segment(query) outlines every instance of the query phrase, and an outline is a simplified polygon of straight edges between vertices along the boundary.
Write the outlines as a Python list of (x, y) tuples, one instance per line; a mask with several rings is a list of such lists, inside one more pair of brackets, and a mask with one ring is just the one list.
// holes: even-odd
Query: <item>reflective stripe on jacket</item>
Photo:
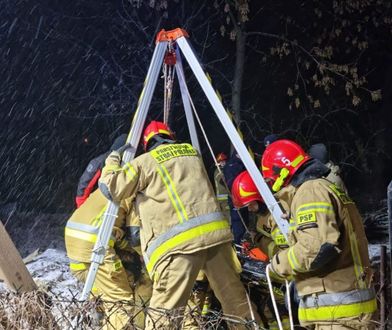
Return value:
[(155, 149), (136, 158), (120, 167), (120, 155), (116, 152), (111, 153), (106, 161), (100, 181), (100, 187), (115, 201), (119, 201), (130, 196), (136, 196), (136, 206), (141, 222), (141, 237), (142, 251), (149, 271), (152, 275), (157, 264), (167, 256), (174, 253), (192, 253), (216, 245), (231, 241), (232, 237), (228, 222), (220, 211), (214, 192), (200, 157), (195, 149), (189, 144), (163, 144)]
[(362, 314), (373, 313), (377, 308), (376, 296), (373, 289), (359, 289), (346, 292), (321, 294), (314, 296), (310, 295), (301, 298), (298, 312), (299, 318), (302, 322), (309, 322), (309, 323), (335, 319), (355, 317)]
[[(288, 248), (289, 244), (277, 225), (273, 217), (269, 211), (265, 211), (267, 212), (263, 214), (258, 214), (257, 219), (257, 231), (263, 235), (264, 239), (259, 242), (263, 244), (265, 248), (267, 242), (268, 245), (267, 251), (261, 247), (263, 251), (268, 252), (269, 259), (272, 259), (273, 255), (281, 249)], [(292, 186), (290, 186), (285, 189), (275, 193), (275, 197), (278, 201), (284, 212), (288, 214), (290, 213), (290, 206), (296, 189)], [(293, 230), (294, 228), (293, 221), (290, 219), (289, 230)]]
[(162, 234), (149, 245), (144, 256), (147, 270), (151, 272), (154, 266), (159, 259), (171, 249), (189, 240), (197, 238), (202, 238), (207, 233), (228, 228), (228, 224), (226, 219), (224, 219), (222, 213), (216, 212), (217, 213), (212, 213), (190, 219), (186, 222), (180, 223), (170, 228), (166, 233)]
[[(92, 193), (86, 201), (75, 211), (67, 222), (65, 229), (65, 242), (67, 254), (69, 258), (81, 262), (90, 262), (93, 248), (97, 238), (98, 232), (107, 208), (108, 201), (99, 189)], [(129, 217), (134, 215), (131, 211), (131, 205), (129, 201), (125, 201), (121, 204), (112, 235), (109, 242), (109, 247), (113, 248), (116, 243), (124, 249), (127, 248), (121, 240), (124, 236), (123, 228), (130, 222)]]
[(216, 196), (219, 202), (220, 201), (228, 201), (228, 196), (229, 196), (227, 188), (224, 181), (225, 179), (223, 173), (221, 172), (217, 169), (215, 169), (214, 174), (214, 180)]

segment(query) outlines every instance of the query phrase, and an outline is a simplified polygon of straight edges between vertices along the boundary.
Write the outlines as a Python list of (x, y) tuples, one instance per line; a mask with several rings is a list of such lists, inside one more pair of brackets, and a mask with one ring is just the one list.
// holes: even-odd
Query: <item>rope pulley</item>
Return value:
[(173, 47), (173, 43), (170, 42), (164, 58), (163, 65), (164, 90), (164, 113), (163, 120), (165, 124), (169, 124), (168, 123), (170, 111), (172, 94), (174, 78), (175, 71), (176, 57), (175, 51)]
[(174, 66), (176, 63), (176, 56), (175, 52), (172, 48), (170, 49), (169, 49), (165, 55), (164, 62), (164, 64), (171, 66)]

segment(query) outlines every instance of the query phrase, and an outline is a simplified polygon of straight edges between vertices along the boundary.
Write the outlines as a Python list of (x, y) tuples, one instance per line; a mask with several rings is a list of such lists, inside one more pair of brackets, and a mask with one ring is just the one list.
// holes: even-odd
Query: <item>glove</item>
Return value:
[(271, 280), (280, 283), (284, 283), (285, 278), (276, 272), (274, 268), (271, 260), (269, 269), (269, 273)]
[(116, 150), (115, 151), (121, 155), (127, 150), (131, 151), (132, 152), (136, 152), (136, 148), (133, 147), (131, 143), (129, 143), (129, 142), (125, 144)]
[(123, 238), (125, 234), (125, 233), (121, 228), (114, 226), (113, 229), (112, 234), (114, 237), (116, 241), (117, 242), (121, 241)]
[(271, 278), (272, 278), (279, 282), (284, 282), (282, 281), (286, 280), (290, 281), (294, 279), (294, 278), (293, 274), (282, 274), (277, 271), (274, 267), (274, 264), (276, 264), (276, 259), (280, 260), (279, 259), (279, 253), (276, 253), (272, 259), (270, 263), (270, 274)]

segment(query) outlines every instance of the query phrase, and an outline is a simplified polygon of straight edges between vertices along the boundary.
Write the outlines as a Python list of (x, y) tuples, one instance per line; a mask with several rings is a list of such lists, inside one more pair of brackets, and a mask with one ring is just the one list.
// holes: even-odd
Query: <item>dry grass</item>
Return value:
[[(36, 291), (34, 292), (24, 293), (0, 292), (0, 329), (13, 330), (32, 330), (75, 329), (91, 330), (100, 329), (109, 324), (107, 318), (101, 313), (99, 313), (102, 302), (99, 298), (85, 302), (80, 302), (75, 297), (66, 299), (55, 296), (52, 292)], [(171, 329), (181, 328), (184, 322), (191, 322), (200, 329), (226, 329), (228, 324), (232, 324), (235, 327), (241, 324), (246, 328), (252, 329), (251, 324), (239, 321), (216, 312), (210, 313), (208, 317), (202, 317), (198, 311), (191, 310), (186, 313), (184, 319), (183, 312), (176, 310), (172, 311), (164, 310), (154, 310), (145, 306), (134, 306), (137, 311), (134, 315), (130, 315), (130, 321), (127, 330), (141, 329), (137, 324), (137, 316), (142, 313), (147, 314), (152, 313), (159, 314), (159, 322), (164, 321), (167, 327)], [(118, 309), (124, 308), (126, 303), (129, 307), (129, 303), (116, 302), (107, 312), (107, 314), (113, 313)], [(157, 324), (156, 329), (162, 329), (162, 325)]]

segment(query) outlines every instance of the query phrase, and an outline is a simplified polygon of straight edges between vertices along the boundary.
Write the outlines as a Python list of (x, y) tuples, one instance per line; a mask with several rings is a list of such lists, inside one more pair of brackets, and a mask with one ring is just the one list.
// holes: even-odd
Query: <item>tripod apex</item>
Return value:
[(182, 37), (189, 37), (188, 33), (183, 29), (179, 28), (178, 28), (171, 30), (167, 31), (163, 29), (159, 32), (156, 38), (156, 43), (162, 42), (165, 41), (174, 41), (179, 38)]

